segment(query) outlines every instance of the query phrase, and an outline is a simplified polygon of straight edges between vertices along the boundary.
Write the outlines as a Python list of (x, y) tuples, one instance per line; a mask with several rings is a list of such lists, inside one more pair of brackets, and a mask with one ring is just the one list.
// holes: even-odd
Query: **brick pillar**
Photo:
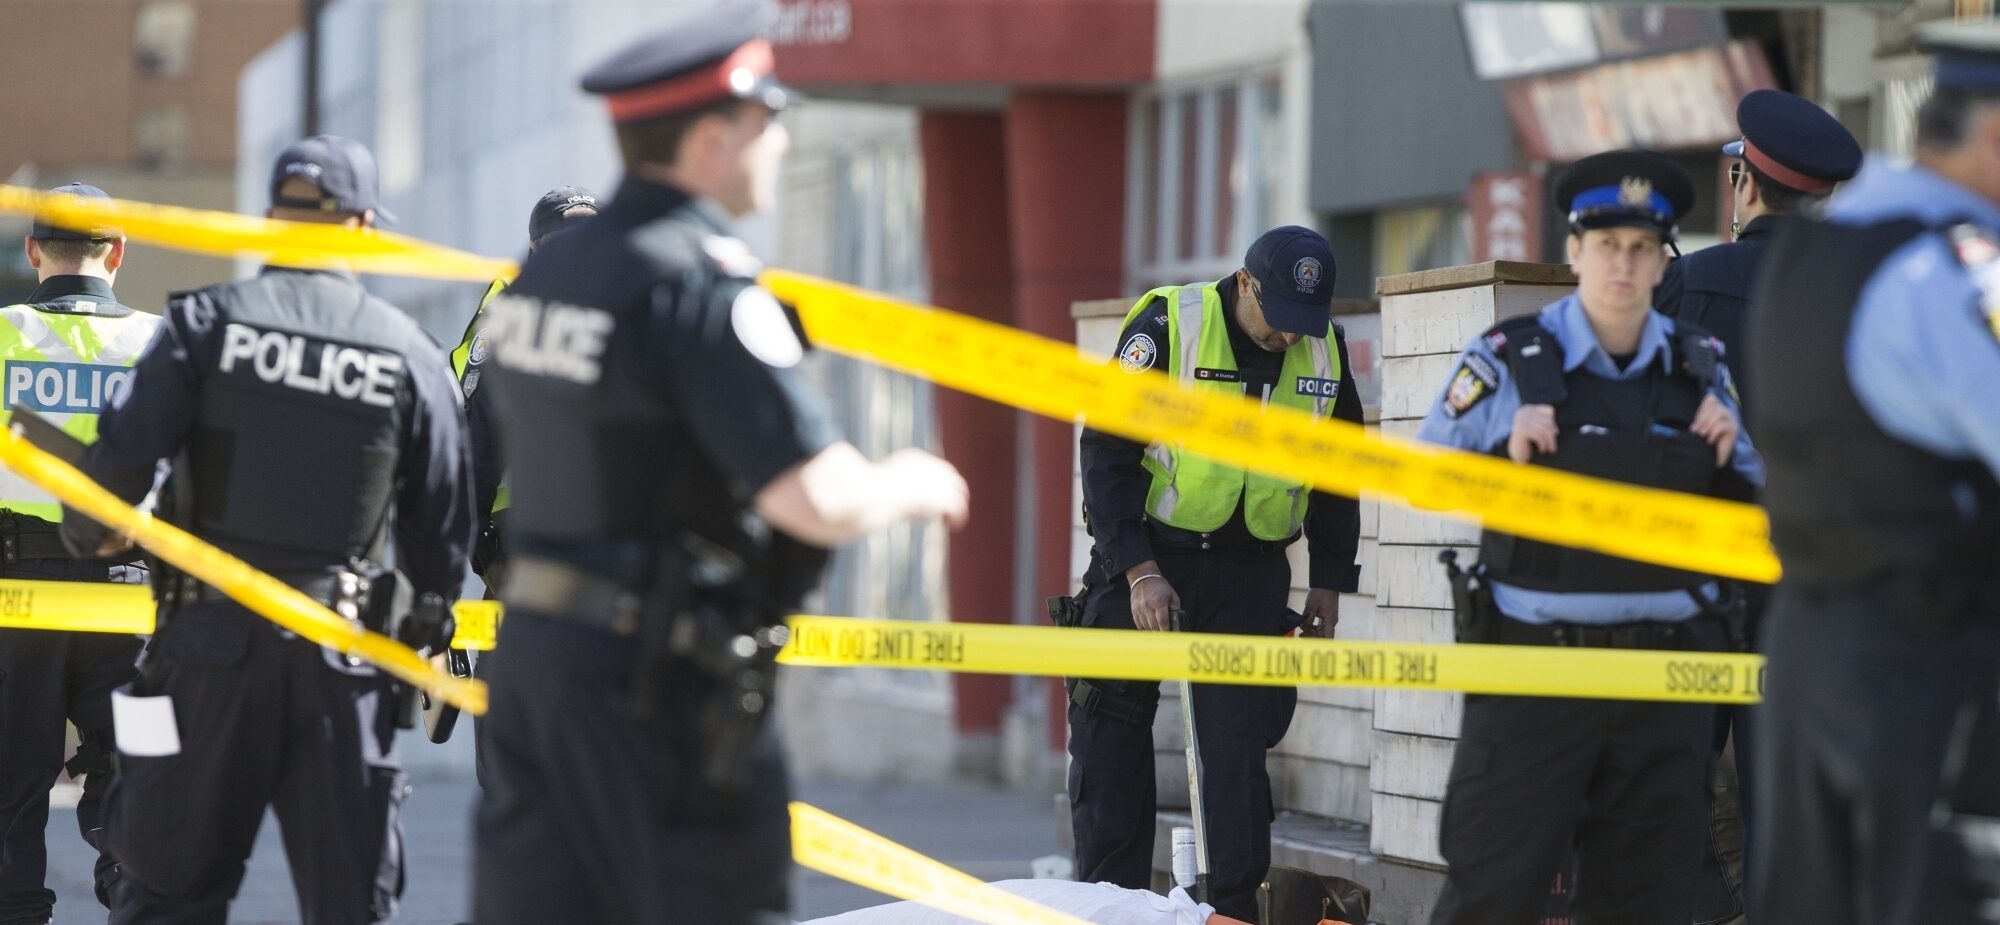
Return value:
[[(1003, 324), (1015, 325), (1016, 294), (1007, 207), (1007, 184), (1002, 118), (998, 113), (923, 111), (918, 128), (924, 164), (925, 228), (933, 304)], [(1013, 623), (1017, 505), (1015, 467), (1018, 449), (1016, 410), (954, 390), (938, 389), (935, 396), (941, 452), (965, 475), (971, 489), (971, 516), (965, 528), (948, 538), (947, 574), (950, 615), (956, 621)], [(996, 734), (1012, 697), (1012, 679), (1003, 676), (963, 674), (954, 676), (954, 725), (961, 734)]]
[[(1005, 139), (1008, 213), (1014, 259), (1018, 327), (1065, 342), (1075, 338), (1069, 307), (1074, 301), (1122, 296), (1126, 148), (1127, 100), (1122, 93), (1018, 92), (1007, 102)], [(1075, 435), (1071, 422), (1035, 417), (1026, 453), (1034, 472), (1035, 589), (1038, 597), (1066, 593), (1070, 566), (1070, 524), (1077, 500), (1074, 487)], [(1050, 679), (1050, 746), (1061, 749), (1065, 733), (1061, 684)]]

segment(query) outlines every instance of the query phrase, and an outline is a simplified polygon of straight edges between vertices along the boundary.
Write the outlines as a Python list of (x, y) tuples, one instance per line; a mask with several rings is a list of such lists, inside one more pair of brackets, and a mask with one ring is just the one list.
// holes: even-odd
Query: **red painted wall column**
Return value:
[[(924, 166), (925, 235), (933, 304), (1004, 324), (1015, 325), (1016, 292), (1008, 222), (1007, 179), (1001, 114), (928, 110), (920, 115), (919, 134)], [(1017, 413), (1011, 408), (942, 387), (935, 394), (941, 453), (962, 471), (971, 488), (970, 518), (965, 528), (948, 538), (947, 593), (953, 620), (964, 622), (1015, 622)], [(962, 733), (996, 733), (1012, 698), (1013, 680), (1002, 675), (954, 675), (955, 728)]]
[[(1127, 100), (1122, 93), (1017, 92), (1005, 106), (1008, 201), (1020, 328), (1058, 340), (1073, 343), (1076, 329), (1069, 309), (1074, 301), (1122, 296)], [(1069, 422), (1036, 417), (1030, 431), (1035, 486), (1034, 511), (1036, 597), (1067, 593), (1070, 580), (1071, 527), (1078, 502), (1074, 488), (1075, 432)], [(1065, 701), (1059, 681), (1050, 680), (1050, 746), (1063, 747)]]

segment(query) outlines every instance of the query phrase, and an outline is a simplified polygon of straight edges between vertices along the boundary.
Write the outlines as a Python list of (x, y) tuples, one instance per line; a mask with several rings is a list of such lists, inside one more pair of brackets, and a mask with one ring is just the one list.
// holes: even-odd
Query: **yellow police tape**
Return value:
[(296, 589), (177, 528), (129, 506), (65, 462), (36, 447), (11, 429), (0, 434), (0, 464), (81, 512), (134, 541), (186, 573), (227, 594), (255, 612), (313, 642), (371, 662), (406, 683), (433, 690), (446, 701), (475, 714), (484, 714), (488, 694), (482, 681), (456, 678), (432, 668), (429, 662), (407, 646), (348, 621)]
[(920, 902), (935, 909), (990, 925), (1087, 925), (1084, 920), (1006, 892), (865, 829), (802, 802), (790, 803), (794, 860), (802, 866), (896, 897)]
[(34, 216), (51, 224), (84, 230), (114, 228), (127, 237), (177, 249), (216, 256), (261, 255), (272, 262), (304, 268), (346, 268), (362, 272), (426, 278), (487, 280), (515, 273), (513, 261), (488, 258), (373, 229), (351, 229), (335, 225), (292, 222), (154, 204), (53, 194), (30, 188), (0, 184), (0, 212)]
[[(1641, 561), (1768, 583), (1780, 573), (1763, 510), (1754, 506), (1628, 485), (1429, 446), (1283, 408), (1264, 409), (1245, 397), (1188, 389), (1164, 377), (1127, 375), (1069, 344), (938, 309), (919, 306), (796, 273), (771, 270), (759, 280), (780, 298), (797, 306), (809, 335), (819, 345), (930, 378), (937, 383), (1020, 408), (1144, 440), (1167, 439), (1216, 459), (1351, 496), (1373, 492), (1424, 509), (1474, 516), (1496, 530)], [(377, 272), (484, 280), (511, 272), (512, 265), (396, 236), (253, 219), (222, 213), (62, 197), (16, 187), (0, 187), (0, 211), (31, 213), (77, 228), (116, 223), (131, 237), (214, 254), (282, 252), (288, 262), (344, 263)]]
[(1246, 397), (1186, 389), (1165, 376), (1129, 375), (1066, 344), (1000, 325), (789, 272), (771, 270), (759, 280), (782, 300), (796, 305), (815, 344), (930, 378), (937, 383), (1016, 407), (1143, 440), (1167, 437), (1187, 449), (1246, 468), (1301, 480), (1322, 490), (1355, 497), (1367, 491), (1401, 500), (1414, 507), (1479, 517), (1491, 528), (1558, 544), (1707, 573), (1770, 582), (1779, 572), (1764, 511), (1754, 506), (1600, 480), (1387, 437), (1361, 427), (1275, 406), (1261, 410)]
[[(156, 617), (155, 601), (149, 588), (141, 585), (11, 579), (0, 579), (0, 628), (116, 633), (142, 635), (154, 632)], [(490, 650), (494, 646), (501, 607), (499, 601), (463, 600), (452, 605), (458, 628), (451, 645), (456, 649)]]
[(788, 666), (858, 666), (993, 674), (1083, 677), (1144, 681), (1188, 679), (1197, 682), (1254, 685), (1368, 687), (1510, 695), (1717, 703), (1755, 703), (1762, 697), (1764, 658), (1751, 654), (1522, 646), (1436, 644), (965, 623), (927, 623), (797, 615), (790, 620), (791, 638), (778, 660)]

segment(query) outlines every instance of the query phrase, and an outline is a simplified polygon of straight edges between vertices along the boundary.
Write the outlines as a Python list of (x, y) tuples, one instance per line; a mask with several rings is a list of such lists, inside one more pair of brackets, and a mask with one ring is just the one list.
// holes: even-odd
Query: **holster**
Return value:
[(1469, 569), (1459, 568), (1457, 561), (1458, 551), (1448, 549), (1439, 553), (1439, 561), (1445, 566), (1447, 578), (1451, 588), (1454, 617), (1454, 636), (1457, 642), (1464, 644), (1493, 644), (1498, 642), (1501, 616), (1494, 602), (1490, 587), (1487, 582), (1483, 565), (1476, 565)]
[(757, 739), (771, 710), (776, 656), (790, 638), (781, 614), (767, 613), (757, 602), (756, 567), (734, 552), (686, 533), (679, 544), (669, 546), (658, 561), (655, 581), (638, 625), (639, 654), (632, 687), (635, 712), (642, 717), (653, 717), (666, 698), (666, 682), (671, 672), (693, 670), (708, 683), (696, 719), (704, 740), (703, 780), (714, 790), (731, 793), (743, 788)]
[(1689, 589), (1688, 593), (1705, 615), (1718, 619), (1726, 630), (1728, 651), (1747, 652), (1752, 650), (1754, 641), (1750, 627), (1748, 596), (1738, 582), (1724, 581), (1720, 585), (1720, 597), (1716, 600), (1710, 600), (1697, 589)]
[[(1159, 701), (1159, 687), (1156, 683), (1098, 679), (1064, 678), (1064, 685), (1070, 701), (1088, 715), (1101, 714), (1147, 728), (1152, 725)], [(1093, 549), (1082, 586), (1075, 595), (1050, 597), (1046, 603), (1051, 622), (1058, 626), (1078, 628), (1088, 627), (1094, 622), (1088, 608), (1093, 592), (1107, 580), (1104, 567), (1097, 551)]]

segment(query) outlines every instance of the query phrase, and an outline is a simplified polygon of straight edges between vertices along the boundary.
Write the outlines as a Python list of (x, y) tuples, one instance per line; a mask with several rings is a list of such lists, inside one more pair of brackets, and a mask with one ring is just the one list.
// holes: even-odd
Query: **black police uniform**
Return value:
[[(1095, 543), (1082, 604), (1083, 626), (1135, 629), (1125, 571), (1151, 559), (1178, 595), (1194, 631), (1280, 636), (1297, 618), (1287, 613), (1292, 574), (1284, 543), (1259, 540), (1248, 531), (1242, 504), (1221, 528), (1205, 536), (1151, 521), (1143, 514), (1151, 476), (1141, 467), (1144, 445), (1112, 434), (1086, 428), (1079, 441), (1084, 498)], [(1156, 825), (1156, 791), (1152, 729), (1159, 685), (1090, 679), (1071, 683), (1069, 791), (1079, 880), (1143, 889), (1151, 886)], [(1264, 754), (1286, 734), (1296, 703), (1296, 689), (1206, 684), (1194, 686), (1195, 716), (1200, 739), (1213, 903), (1220, 913), (1255, 922), (1255, 892), (1270, 864), (1270, 828), (1274, 812)], [(1346, 592), (1356, 590), (1359, 505), (1354, 498), (1313, 492), (1305, 522), (1311, 587)], [(1217, 285), (1232, 352), (1243, 375), (1245, 395), (1257, 396), (1279, 376), (1285, 355), (1259, 347), (1235, 322), (1238, 283), (1232, 274)], [(1165, 335), (1168, 305), (1157, 297), (1120, 334), (1121, 346), (1142, 333), (1159, 346), (1153, 369), (1168, 370), (1173, 343)], [(1342, 372), (1332, 416), (1356, 424), (1363, 412), (1343, 339), (1336, 337)]]
[[(0, 628), (0, 818), (0, 925), (47, 922), (57, 896), (45, 887), (46, 863), (45, 829), (49, 812), (49, 790), (62, 770), (83, 779), (83, 791), (74, 811), (85, 842), (102, 852), (102, 805), (112, 772), (111, 692), (133, 678), (141, 640), (130, 635)], [(56, 523), (0, 509), (0, 578), (98, 582), (113, 582), (113, 569), (124, 569), (99, 560), (74, 558), (61, 544)], [(77, 302), (95, 303), (86, 311), (96, 315), (129, 315), (134, 311), (118, 302), (108, 281), (88, 276), (53, 276), (39, 285), (22, 304), (47, 313), (77, 312)], [(106, 902), (119, 870), (110, 856), (100, 853), (93, 875), (100, 900)], [(72, 761), (64, 765), (65, 719), (79, 730), (80, 746)]]
[[(1724, 146), (1723, 153), (1757, 168), (1760, 183), (1815, 197), (1823, 196), (1856, 173), (1863, 157), (1859, 144), (1837, 120), (1811, 101), (1777, 90), (1757, 90), (1745, 96), (1736, 112), (1742, 139)], [(1671, 263), (1654, 294), (1654, 307), (1667, 317), (1702, 326), (1723, 344), (1723, 354), (1741, 386), (1751, 373), (1745, 331), (1751, 308), (1750, 295), (1765, 253), (1781, 217), (1765, 213), (1740, 227), (1736, 240), (1689, 253)], [(1730, 842), (1727, 820), (1718, 815), (1705, 859), (1695, 918), (1697, 923), (1722, 921), (1742, 911), (1740, 880), (1730, 877), (1722, 846)], [(1719, 757), (1733, 735), (1741, 821), (1751, 820), (1757, 766), (1752, 723), (1757, 710), (1747, 706), (1718, 706), (1715, 751)], [(1770, 587), (1744, 582), (1744, 634), (1748, 644), (1755, 645)], [(1743, 831), (1739, 841), (1746, 856), (1750, 848), (1748, 825), (1734, 823)], [(1750, 424), (1749, 408), (1745, 408), (1745, 425)]]
[[(492, 351), (481, 392), (492, 390), (512, 485), (509, 574), (499, 652), (534, 652), (535, 658), (502, 657), (492, 670), (486, 779), (477, 824), (475, 919), (485, 925), (556, 922), (781, 921), (789, 904), (788, 786), (767, 714), (776, 625), (819, 579), (825, 556), (771, 531), (750, 506), (763, 486), (838, 441), (835, 429), (795, 368), (803, 348), (785, 311), (752, 280), (758, 266), (714, 207), (652, 180), (628, 175), (597, 217), (537, 248), (513, 286), (488, 309)], [(606, 94), (615, 119), (645, 119), (685, 110), (649, 108), (647, 101), (746, 98), (781, 107), (751, 6), (730, 4), (697, 15), (615, 57), (585, 78), (585, 90)], [(716, 63), (739, 51), (749, 60), (736, 82), (716, 73)]]
[[(152, 487), (158, 460), (173, 460), (168, 515), (199, 537), (326, 604), (335, 603), (339, 575), (360, 560), (380, 562), (383, 543), (393, 535), (396, 566), (414, 592), (453, 600), (464, 573), (474, 522), (457, 392), (445, 355), (410, 317), (369, 293), (348, 274), (271, 267), (253, 279), (205, 288), (170, 299), (158, 339), (136, 365), (127, 399), (106, 414), (81, 469), (122, 499), (135, 502)], [(112, 921), (120, 923), (223, 923), (267, 807), (276, 808), (305, 923), (369, 923), (392, 917), (404, 882), (400, 810), (411, 788), (396, 758), (397, 691), (386, 673), (294, 636), (187, 576), (156, 576), (163, 618), (130, 691), (134, 697), (168, 697), (180, 736), (178, 753), (143, 757), (122, 752), (107, 811), (110, 847), (125, 869)], [(372, 159), (354, 142), (320, 135), (289, 148), (278, 163), (272, 187), (309, 165), (334, 208), (357, 213), (373, 201)], [(95, 549), (104, 528), (67, 511), (63, 533), (73, 549)]]

